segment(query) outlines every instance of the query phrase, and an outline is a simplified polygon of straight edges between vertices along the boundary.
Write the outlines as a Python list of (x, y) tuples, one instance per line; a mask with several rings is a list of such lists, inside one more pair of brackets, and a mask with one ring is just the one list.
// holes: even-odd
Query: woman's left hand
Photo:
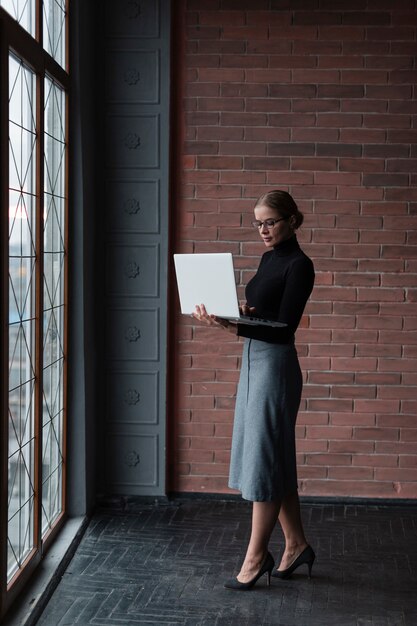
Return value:
[(226, 330), (229, 330), (235, 334), (236, 332), (236, 325), (223, 318), (218, 317), (214, 315), (208, 313), (203, 303), (195, 306), (195, 311), (190, 315), (195, 319), (204, 323), (209, 326), (215, 326), (223, 328)]

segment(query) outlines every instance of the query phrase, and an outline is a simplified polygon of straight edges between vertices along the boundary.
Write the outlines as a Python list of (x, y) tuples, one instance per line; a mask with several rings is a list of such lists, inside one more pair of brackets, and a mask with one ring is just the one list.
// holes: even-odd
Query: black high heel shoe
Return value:
[(308, 565), (309, 574), (309, 578), (311, 578), (311, 574), (312, 568), (315, 558), (315, 554), (312, 548), (308, 545), (286, 570), (274, 570), (271, 575), (276, 578), (285, 579), (291, 576), (292, 573), (300, 566), (304, 564)]
[(258, 580), (263, 574), (267, 573), (267, 585), (270, 586), (270, 581), (271, 573), (273, 569), (275, 563), (272, 555), (268, 552), (264, 560), (258, 573), (249, 581), (245, 583), (239, 581), (235, 578), (228, 579), (224, 584), (225, 588), (237, 590), (248, 590), (253, 587)]

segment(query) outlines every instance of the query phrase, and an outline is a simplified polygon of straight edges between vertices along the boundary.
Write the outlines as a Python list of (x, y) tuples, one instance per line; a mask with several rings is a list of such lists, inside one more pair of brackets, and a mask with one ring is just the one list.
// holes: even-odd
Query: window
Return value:
[(66, 321), (67, 225), (67, 104), (68, 74), (66, 70), (67, 12), (66, 2), (55, 0), (0, 0), (1, 49), (0, 132), (1, 167), (0, 194), (3, 225), (9, 224), (2, 234), (2, 325), (4, 329), (2, 341), (2, 407), (1, 422), (0, 544), (1, 616), (5, 612), (29, 577), (58, 530), (65, 516)]

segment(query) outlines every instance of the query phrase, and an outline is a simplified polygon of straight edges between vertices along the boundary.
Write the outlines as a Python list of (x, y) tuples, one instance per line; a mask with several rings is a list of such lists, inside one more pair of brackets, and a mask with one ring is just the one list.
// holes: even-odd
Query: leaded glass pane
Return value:
[(44, 18), (43, 22), (44, 36), (44, 48), (64, 69), (66, 64), (65, 53), (65, 48), (66, 44), (65, 37), (65, 23), (66, 19), (65, 0), (44, 0), (43, 4), (44, 10)]
[(33, 36), (35, 36), (35, 8), (36, 4), (35, 0), (0, 0), (0, 4), (13, 18), (17, 20), (20, 25)]
[(64, 352), (64, 275), (65, 249), (65, 161), (66, 155), (65, 132), (65, 94), (54, 82), (46, 77), (45, 82), (45, 137), (44, 224), (44, 257), (43, 364), (43, 443), (42, 476), (42, 534), (46, 533), (62, 511), (62, 470), (64, 382), (63, 378)]
[[(14, 515), (9, 518), (8, 529), (8, 579), (10, 579), (22, 565), (24, 560), (28, 555), (32, 549), (34, 540), (33, 534), (34, 520), (34, 499), (32, 494), (22, 505), (22, 498), (17, 511)], [(16, 481), (21, 494), (25, 486), (24, 485), (28, 483), (27, 472), (23, 458), (19, 458), (17, 462), (17, 473), (18, 477)], [(33, 494), (33, 486), (31, 490)]]
[[(9, 415), (8, 458), (9, 471), (8, 484), (8, 581), (16, 572), (34, 546), (33, 527), (35, 436), (35, 305), (36, 256), (35, 247), (36, 218), (35, 214), (36, 174), (36, 162), (35, 153), (37, 134), (35, 121), (36, 83), (34, 73), (19, 59), (10, 54), (9, 61), (9, 152), (10, 156), (9, 207)], [(14, 3), (15, 9), (19, 10), (19, 3)]]

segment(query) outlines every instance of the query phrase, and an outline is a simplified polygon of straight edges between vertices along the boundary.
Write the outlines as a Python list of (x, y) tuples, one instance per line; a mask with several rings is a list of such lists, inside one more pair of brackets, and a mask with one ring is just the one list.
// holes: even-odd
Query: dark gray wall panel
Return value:
[(102, 430), (102, 489), (105, 494), (145, 495), (165, 495), (167, 295), (168, 237), (170, 56), (170, 0), (108, 1), (104, 3), (103, 97), (102, 132), (103, 231), (102, 254), (99, 260), (103, 298), (103, 359)]
[(107, 165), (111, 167), (124, 168), (159, 168), (159, 157), (160, 143), (159, 115), (134, 115), (116, 116), (108, 117), (105, 132)]
[(106, 337), (108, 338), (108, 355), (110, 359), (122, 361), (155, 361), (159, 359), (159, 328), (158, 309), (140, 310), (141, 309), (129, 310), (110, 310), (108, 312), (108, 320)]
[(159, 180), (113, 181), (109, 180), (106, 184), (105, 204), (108, 231), (115, 233), (123, 232), (149, 234), (159, 234), (160, 222), (160, 203)]
[(159, 56), (156, 50), (121, 51), (115, 50), (108, 53), (106, 61), (107, 68), (106, 81), (106, 95), (109, 102), (135, 103), (142, 104), (155, 104), (159, 102)]
[(112, 491), (121, 491), (127, 493), (140, 487), (144, 495), (153, 493), (158, 484), (158, 437), (152, 434), (146, 435), (120, 434), (116, 432), (109, 432), (106, 447), (107, 454), (106, 473), (108, 485), (112, 487)]
[(107, 251), (107, 265), (106, 269), (107, 285), (107, 293), (114, 296), (158, 297), (159, 293), (159, 244), (154, 244), (142, 245), (138, 244), (137, 246), (127, 245), (109, 245)]
[(137, 424), (135, 423), (157, 425), (159, 418), (158, 398), (159, 392), (159, 373), (156, 371), (142, 371), (140, 372), (114, 372), (108, 375), (106, 384), (107, 396), (106, 408), (107, 406), (106, 418), (109, 423), (118, 424)]
[[(154, 0), (108, 0), (106, 3), (106, 33), (108, 37), (127, 38), (134, 38), (138, 40), (148, 38), (158, 38), (160, 33), (159, 10), (159, 3)], [(163, 10), (166, 11), (169, 6), (168, 2), (162, 2)]]

